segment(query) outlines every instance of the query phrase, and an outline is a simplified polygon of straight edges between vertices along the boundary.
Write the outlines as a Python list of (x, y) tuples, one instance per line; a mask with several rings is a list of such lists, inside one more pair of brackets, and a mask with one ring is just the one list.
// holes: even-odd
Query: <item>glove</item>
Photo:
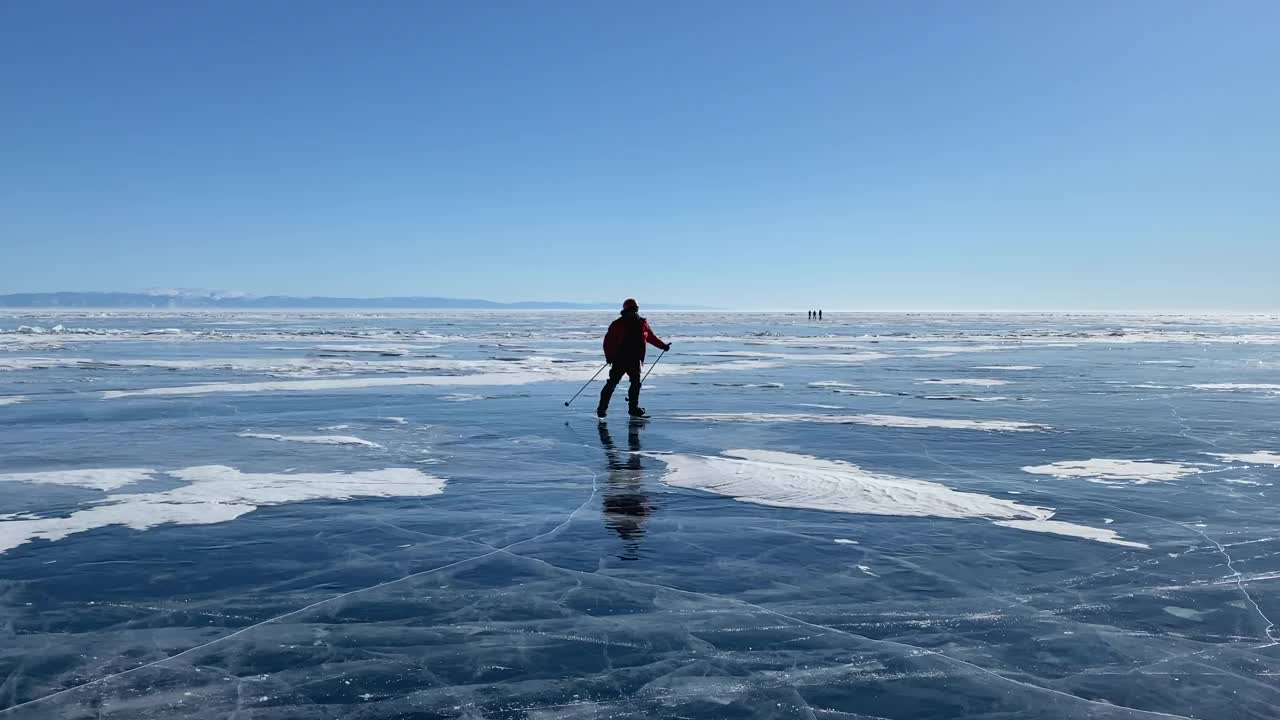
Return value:
[(670, 350), (672, 346), (671, 342), (667, 342), (664, 347), (663, 350), (665, 352)]

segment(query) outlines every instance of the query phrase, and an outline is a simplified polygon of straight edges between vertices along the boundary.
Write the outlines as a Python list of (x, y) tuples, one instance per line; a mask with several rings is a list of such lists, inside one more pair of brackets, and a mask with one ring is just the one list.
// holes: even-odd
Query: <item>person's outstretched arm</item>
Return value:
[(646, 320), (643, 328), (645, 340), (650, 344), (664, 351), (669, 350), (671, 346), (670, 343), (664, 342), (653, 333), (653, 332)]

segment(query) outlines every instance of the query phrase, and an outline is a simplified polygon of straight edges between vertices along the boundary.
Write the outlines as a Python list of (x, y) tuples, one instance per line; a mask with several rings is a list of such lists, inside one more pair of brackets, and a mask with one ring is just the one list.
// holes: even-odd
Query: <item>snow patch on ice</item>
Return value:
[(398, 345), (378, 345), (374, 344), (364, 345), (350, 344), (352, 345), (317, 345), (314, 349), (321, 352), (338, 353), (369, 354), (374, 354), (386, 356), (401, 356), (412, 352), (415, 348)]
[[(1013, 349), (1009, 346), (986, 345), (958, 346), (960, 345), (935, 345), (937, 346), (918, 348), (931, 353), (945, 353), (950, 354), (954, 353), (999, 351)], [(918, 341), (924, 338), (917, 338)]]
[(1190, 386), (1195, 389), (1228, 391), (1233, 390), (1256, 390), (1280, 393), (1280, 384), (1254, 383), (1211, 383), (1207, 384), (1194, 384)]
[(398, 425), (407, 425), (408, 421), (406, 418), (398, 416), (390, 416), (388, 417), (378, 418), (383, 421)]
[(27, 473), (0, 474), (0, 482), (20, 482), (34, 484), (72, 486), (105, 491), (112, 490), (149, 479), (157, 472), (153, 469), (137, 468), (115, 468), (113, 469), (80, 469)]
[(993, 523), (1000, 526), (1036, 532), (1072, 536), (1101, 542), (1148, 549), (1148, 545), (1140, 543), (1121, 540), (1115, 531), (1099, 528), (1095, 528), (1059, 521), (1038, 518), (1030, 519), (997, 520)]
[(44, 369), (59, 367), (75, 367), (93, 361), (76, 358), (57, 358), (26, 356), (17, 356), (15, 357), (0, 357), (0, 371), (14, 371)]
[(1203, 611), (1199, 611), (1189, 608), (1174, 606), (1166, 606), (1162, 609), (1167, 613), (1176, 617), (1197, 622), (1204, 622), (1203, 617), (1209, 613)]
[(934, 428), (991, 431), (1012, 431), (1029, 432), (1050, 430), (1049, 426), (1019, 421), (928, 418), (875, 414), (841, 415), (762, 413), (705, 413), (693, 415), (679, 415), (675, 419), (714, 422), (740, 422), (773, 423), (802, 422), (833, 424), (848, 424), (908, 428)]
[(1203, 454), (1220, 458), (1228, 462), (1239, 463), (1247, 463), (1280, 467), (1280, 453), (1265, 451), (1257, 451), (1259, 452), (1234, 454), (1224, 453), (1203, 453)]
[[(425, 497), (443, 493), (446, 481), (410, 468), (396, 468), (346, 473), (244, 473), (232, 467), (213, 465), (174, 470), (164, 473), (189, 484), (163, 492), (109, 495), (66, 516), (0, 522), (0, 553), (38, 539), (53, 541), (98, 528), (117, 525), (143, 530), (170, 523), (194, 525), (219, 523), (232, 520), (262, 507), (313, 500), (348, 500), (365, 497)], [(105, 469), (67, 472), (83, 472), (108, 477), (124, 472), (137, 474), (139, 470)], [(148, 478), (156, 472), (147, 470)]]
[(376, 448), (382, 448), (379, 444), (351, 436), (328, 435), (300, 436), (290, 436), (277, 434), (246, 432), (237, 433), (237, 437), (289, 442), (326, 445), (353, 445)]
[(840, 538), (836, 538), (832, 541), (837, 544), (854, 545), (858, 545), (858, 542), (850, 539)]
[(220, 393), (242, 393), (339, 390), (367, 388), (415, 386), (523, 384), (534, 380), (506, 374), (482, 374), (465, 376), (418, 376), (382, 378), (351, 378), (255, 382), (247, 383), (213, 383), (185, 386), (149, 388), (136, 390), (106, 391), (102, 393), (103, 400), (137, 396), (184, 396)]
[(1054, 510), (970, 492), (959, 492), (937, 482), (912, 479), (867, 470), (848, 462), (775, 451), (742, 449), (724, 451), (721, 456), (645, 453), (668, 466), (662, 482), (670, 486), (706, 491), (754, 504), (857, 514), (908, 517), (932, 517), (956, 519), (986, 519), (1005, 527), (1070, 536), (1131, 547), (1146, 548), (1144, 544), (1122, 540), (1115, 532), (1053, 520)]
[(1042, 366), (1020, 365), (988, 365), (984, 366), (976, 366), (969, 369), (978, 370), (996, 370), (1019, 371), (1024, 371), (1042, 369)]
[(1193, 465), (1174, 462), (1096, 458), (1082, 461), (1063, 461), (1037, 466), (1025, 466), (1021, 469), (1032, 474), (1049, 475), (1063, 479), (1078, 478), (1103, 484), (1131, 483), (1140, 484), (1171, 481), (1203, 472)]
[[(403, 358), (391, 360), (373, 360), (351, 357), (278, 358), (274, 357), (175, 359), (151, 358), (124, 358), (102, 359), (23, 356), (8, 358), (0, 357), (0, 370), (32, 370), (64, 367), (100, 369), (105, 368), (144, 368), (183, 371), (218, 370), (262, 374), (280, 377), (297, 378), (349, 376), (356, 373), (379, 374), (435, 371), (458, 372), (483, 372), (496, 369), (511, 371), (510, 365), (499, 366), (494, 360), (461, 360), (441, 358)], [(554, 358), (528, 358), (521, 362), (532, 372), (543, 371), (554, 362)]]
[(832, 354), (776, 353), (752, 351), (704, 351), (691, 354), (706, 357), (730, 357), (753, 358), (794, 362), (863, 362), (888, 358), (893, 356), (882, 352), (868, 351)]
[(980, 379), (953, 378), (949, 379), (926, 379), (918, 381), (918, 384), (952, 385), (967, 386), (978, 386), (985, 387), (1007, 385), (1008, 381), (993, 379)]
[(26, 402), (27, 398), (24, 396), (5, 396), (0, 398), (0, 406), (13, 405)]
[[(488, 370), (465, 375), (440, 375), (385, 377), (353, 377), (235, 383), (221, 382), (182, 386), (106, 391), (101, 396), (103, 400), (141, 396), (190, 396), (222, 393), (297, 392), (416, 386), (513, 386), (552, 381), (580, 382), (584, 376), (589, 377), (598, 367), (595, 363), (559, 362), (544, 358), (533, 358), (515, 362), (494, 361), (483, 363), (469, 363), (473, 366), (482, 366)], [(671, 363), (660, 366), (656, 373), (666, 376), (685, 375), (743, 370), (754, 371), (777, 366), (771, 363), (756, 361), (733, 361), (706, 365)]]

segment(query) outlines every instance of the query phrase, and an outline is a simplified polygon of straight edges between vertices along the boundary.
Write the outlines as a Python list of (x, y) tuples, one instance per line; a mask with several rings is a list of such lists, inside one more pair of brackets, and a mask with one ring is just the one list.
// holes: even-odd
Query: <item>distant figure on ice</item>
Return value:
[(808, 311), (808, 319), (811, 320), (813, 319), (813, 313), (812, 311)]
[(823, 315), (822, 310), (818, 310), (817, 314), (818, 316), (818, 320), (822, 321), (822, 317)]
[(641, 367), (645, 357), (646, 343), (667, 351), (671, 346), (656, 336), (648, 325), (647, 320), (638, 314), (639, 308), (635, 299), (627, 299), (624, 303), (620, 318), (613, 321), (603, 341), (603, 347), (607, 362), (611, 365), (608, 380), (602, 389), (596, 413), (599, 418), (605, 418), (611, 397), (623, 375), (628, 375), (630, 382), (628, 396), (629, 415), (633, 417), (646, 417), (645, 410), (638, 405), (641, 386)]

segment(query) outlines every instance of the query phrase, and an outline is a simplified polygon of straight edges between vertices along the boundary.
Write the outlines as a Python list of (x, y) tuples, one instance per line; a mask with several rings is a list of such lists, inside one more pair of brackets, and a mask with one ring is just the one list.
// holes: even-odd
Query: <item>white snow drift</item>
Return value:
[(1086, 460), (1057, 462), (1039, 466), (1023, 466), (1023, 470), (1028, 473), (1054, 476), (1060, 478), (1078, 478), (1104, 484), (1129, 483), (1138, 484), (1171, 481), (1202, 472), (1200, 468), (1185, 463), (1154, 461), (1149, 459), (1135, 460), (1095, 458)]
[(1237, 390), (1248, 390), (1267, 391), (1276, 393), (1280, 393), (1280, 384), (1252, 383), (1211, 383), (1207, 384), (1194, 384), (1189, 386), (1196, 389), (1226, 391)]
[(802, 422), (834, 424), (850, 424), (906, 428), (933, 428), (1024, 432), (1050, 430), (1048, 426), (1018, 421), (929, 418), (874, 414), (842, 415), (763, 413), (706, 413), (693, 415), (680, 415), (676, 419), (715, 422), (744, 422), (767, 423)]
[(1233, 454), (1225, 453), (1204, 453), (1207, 455), (1220, 458), (1228, 462), (1248, 463), (1262, 465), (1268, 465), (1280, 467), (1280, 453), (1265, 451), (1259, 451), (1252, 453)]
[(117, 468), (113, 469), (80, 469), (26, 473), (0, 474), (0, 482), (19, 482), (37, 484), (71, 486), (104, 491), (112, 490), (151, 478), (157, 471), (152, 469), (140, 468)]
[(1053, 520), (1055, 510), (969, 492), (956, 491), (940, 483), (869, 471), (851, 463), (783, 452), (744, 449), (724, 451), (723, 457), (679, 454), (648, 454), (669, 466), (663, 482), (671, 486), (701, 490), (760, 505), (871, 515), (963, 519), (986, 519), (998, 525), (1028, 531), (1056, 534), (1137, 548), (1149, 547), (1141, 543), (1123, 540), (1113, 531)]
[[(101, 393), (102, 400), (138, 396), (193, 396), (217, 393), (240, 393), (344, 390), (348, 389), (415, 386), (512, 386), (551, 381), (580, 381), (583, 376), (589, 376), (599, 367), (593, 362), (556, 362), (547, 358), (530, 358), (517, 362), (483, 361), (469, 362), (469, 368), (480, 371), (462, 375), (431, 375), (384, 377), (354, 377), (248, 382), (220, 382), (181, 386), (105, 391)], [(749, 360), (702, 365), (674, 363), (662, 366), (662, 374), (666, 376), (685, 375), (775, 367), (777, 363)]]
[(232, 467), (214, 465), (187, 468), (163, 472), (135, 469), (103, 469), (8, 475), (0, 475), (0, 482), (52, 482), (51, 478), (61, 479), (60, 483), (100, 489), (114, 489), (129, 483), (165, 474), (189, 484), (162, 492), (107, 495), (100, 500), (87, 504), (67, 516), (0, 521), (0, 553), (38, 539), (54, 541), (97, 528), (116, 525), (143, 530), (165, 524), (213, 524), (229, 521), (262, 507), (318, 499), (345, 500), (362, 497), (423, 497), (442, 494), (446, 481), (407, 467), (347, 473), (244, 473)]
[(264, 433), (242, 432), (237, 434), (238, 437), (300, 443), (330, 445), (353, 445), (377, 448), (383, 447), (376, 443), (352, 436), (330, 435), (292, 436)]

